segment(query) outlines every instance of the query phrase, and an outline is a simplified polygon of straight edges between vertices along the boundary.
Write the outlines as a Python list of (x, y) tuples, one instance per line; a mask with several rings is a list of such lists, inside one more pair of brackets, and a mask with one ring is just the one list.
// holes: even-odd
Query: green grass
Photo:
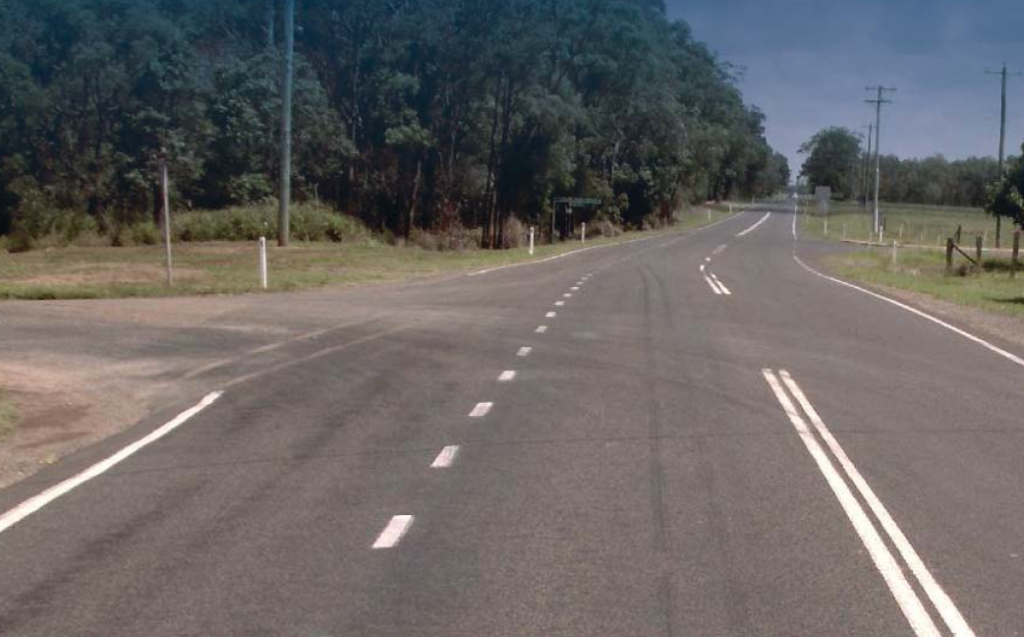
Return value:
[[(175, 285), (171, 288), (166, 287), (162, 246), (52, 248), (17, 254), (0, 253), (0, 299), (67, 299), (145, 297), (247, 293), (259, 291), (256, 243), (213, 242), (209, 243), (179, 243), (174, 246)], [(526, 248), (499, 251), (476, 250), (439, 252), (413, 247), (398, 247), (373, 242), (351, 243), (296, 243), (286, 249), (271, 247), (268, 251), (270, 291), (291, 291), (325, 286), (400, 281), (507, 265), (544, 258), (580, 248), (578, 241), (538, 246), (532, 258)], [(681, 232), (730, 216), (725, 203), (678, 215), (678, 223), (662, 232)], [(587, 246), (624, 241), (652, 233), (630, 233), (613, 238), (598, 238), (588, 241)], [(705, 210), (711, 209), (710, 221)]]
[[(961, 243), (974, 246), (975, 236), (982, 236), (986, 246), (994, 246), (996, 226), (996, 220), (981, 209), (904, 204), (881, 204), (880, 210), (885, 222), (884, 242), (889, 243), (894, 239), (908, 245), (943, 246), (947, 238), (955, 234), (958, 226), (962, 227)], [(847, 239), (861, 241), (878, 240), (877, 236), (872, 235), (873, 215), (871, 209), (863, 210), (856, 204), (832, 202), (828, 216), (828, 238), (836, 240)], [(800, 227), (806, 233), (824, 237), (825, 215), (819, 213), (815, 203), (801, 201), (801, 210)], [(1009, 243), (1013, 227), (1004, 222), (1002, 232), (1003, 246)]]
[(983, 258), (983, 271), (976, 273), (970, 271), (970, 264), (958, 254), (955, 258), (954, 276), (945, 275), (945, 252), (935, 250), (901, 249), (894, 267), (890, 249), (877, 249), (828, 257), (825, 262), (829, 270), (844, 278), (876, 286), (883, 286), (925, 294), (938, 299), (999, 314), (1024, 319), (1024, 270), (1012, 279), (1009, 273), (1010, 257)]
[(12, 431), (17, 414), (13, 404), (4, 394), (0, 389), (0, 442)]

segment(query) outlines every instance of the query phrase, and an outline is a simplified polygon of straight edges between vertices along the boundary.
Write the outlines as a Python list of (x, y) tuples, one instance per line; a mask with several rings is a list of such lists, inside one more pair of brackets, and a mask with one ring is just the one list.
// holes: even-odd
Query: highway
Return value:
[[(1024, 443), (1023, 352), (980, 334), (981, 342), (893, 303), (818, 275), (821, 257), (841, 248), (797, 236), (791, 204), (761, 205), (706, 229), (582, 252), (550, 261), (386, 290), (312, 293), (266, 298), (277, 314), (329, 313), (335, 326), (252, 357), (194, 370), (188, 398), (0, 493), (0, 595), (0, 634), (43, 637), (282, 636), (598, 636), (1005, 637), (1024, 634)], [(95, 475), (80, 473), (142, 441)], [(207, 346), (192, 333), (189, 347)]]

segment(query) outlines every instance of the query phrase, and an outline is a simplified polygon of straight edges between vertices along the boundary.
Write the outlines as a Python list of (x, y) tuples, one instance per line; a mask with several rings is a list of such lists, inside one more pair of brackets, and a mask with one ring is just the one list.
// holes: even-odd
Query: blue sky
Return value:
[[(670, 17), (689, 21), (696, 38), (703, 41), (722, 58), (747, 69), (740, 85), (748, 102), (758, 105), (767, 115), (767, 137), (774, 148), (788, 156), (795, 175), (803, 161), (797, 147), (819, 129), (833, 124), (855, 129), (874, 121), (873, 107), (865, 103), (867, 85), (897, 86), (894, 103), (883, 110), (882, 152), (919, 157), (940, 153), (949, 158), (997, 154), (999, 125), (999, 79), (983, 72), (999, 68), (1004, 60), (1012, 70), (1024, 71), (1024, 0), (665, 0)], [(1024, 139), (1024, 77), (1009, 79), (1007, 154), (1017, 154)]]

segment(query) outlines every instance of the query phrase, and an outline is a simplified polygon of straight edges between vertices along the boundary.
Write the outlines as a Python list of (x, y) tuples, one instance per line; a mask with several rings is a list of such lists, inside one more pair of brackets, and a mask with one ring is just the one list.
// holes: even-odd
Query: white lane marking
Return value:
[(722, 291), (720, 290), (712, 279), (706, 275), (704, 275), (703, 278), (708, 285), (716, 295), (721, 295)]
[(546, 313), (545, 317), (548, 318), (555, 318), (558, 314), (554, 311), (550, 311)]
[(512, 370), (507, 370), (502, 372), (498, 378), (499, 382), (509, 382), (513, 380), (516, 376), (516, 371)]
[(706, 257), (705, 260), (706, 263), (710, 263), (711, 262), (711, 258), (710, 257)]
[(224, 393), (219, 391), (208, 394), (198, 403), (142, 438), (130, 444), (114, 454), (77, 474), (24, 501), (0, 516), (0, 534), (15, 524), (84, 483), (102, 474), (150, 444), (164, 437), (213, 404)]
[(561, 301), (557, 301), (553, 304), (556, 306), (561, 307), (565, 305), (565, 301), (559, 300)]
[(373, 549), (387, 549), (392, 548), (397, 545), (410, 528), (414, 520), (414, 516), (410, 515), (395, 515), (391, 519), (372, 546)]
[(719, 286), (721, 290), (724, 295), (731, 295), (731, 291), (721, 282), (717, 275), (712, 272), (710, 274), (714, 282)]
[(580, 287), (578, 286), (573, 286), (572, 288), (571, 286), (571, 291), (579, 291), (580, 289)]
[(481, 418), (487, 415), (491, 410), (493, 406), (493, 402), (480, 402), (472, 409), (468, 416), (472, 418)]
[(532, 351), (532, 347), (528, 347), (524, 346), (519, 349), (516, 355), (520, 357), (525, 357), (529, 355)]
[(706, 266), (706, 264), (701, 264), (699, 270), (700, 268), (700, 272), (705, 272)]
[(713, 250), (712, 255), (718, 255), (722, 253), (728, 247), (726, 244), (722, 244), (718, 246)]
[(452, 466), (459, 451), (460, 447), (456, 445), (450, 445), (444, 447), (437, 456), (431, 465), (431, 468), (449, 468)]
[(543, 334), (543, 333), (547, 332), (548, 328), (548, 326), (544, 325), (540, 325), (535, 329), (535, 333)]
[(993, 344), (981, 338), (954, 326), (940, 319), (908, 305), (862, 287), (822, 273), (809, 266), (794, 254), (793, 258), (806, 270), (815, 275), (835, 283), (858, 291), (903, 309), (955, 333), (997, 354), (1019, 366), (1024, 367), (1024, 359)]
[(796, 399), (836, 459), (888, 535), (946, 624), (956, 637), (974, 637), (974, 633), (951, 599), (934, 578), (918, 554), (883, 504), (857, 469), (788, 371), (780, 369), (779, 374), (789, 391)]
[(770, 217), (772, 213), (768, 211), (762, 218), (752, 225), (746, 229), (734, 236), (738, 237), (743, 237), (757, 229), (761, 225)]
[(572, 298), (573, 294), (569, 293), (564, 293), (563, 296), (565, 298)]
[(871, 558), (890, 590), (907, 620), (918, 637), (941, 637), (939, 632), (917, 595), (907, 580), (900, 566), (884, 542), (868, 516), (809, 429), (807, 423), (799, 413), (772, 370), (764, 369), (762, 373), (790, 421), (826, 480), (868, 552)]

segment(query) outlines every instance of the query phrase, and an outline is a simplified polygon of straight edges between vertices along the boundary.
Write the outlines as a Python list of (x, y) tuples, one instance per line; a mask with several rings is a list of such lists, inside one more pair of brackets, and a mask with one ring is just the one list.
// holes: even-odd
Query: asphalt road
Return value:
[[(33, 636), (556, 636), (1007, 636), (1024, 634), (1024, 429), (1021, 364), (902, 308), (815, 275), (805, 267), (834, 247), (793, 238), (791, 209), (755, 209), (702, 231), (598, 249), (547, 262), (386, 291), (306, 294), (272, 300), (279, 315), (328, 314), (334, 326), (250, 357), (192, 370), (189, 399), (0, 493), (1, 513), (146, 436), (212, 391), (224, 395), (169, 433), (0, 532), (0, 634)], [(167, 335), (167, 349), (218, 347), (196, 336)]]

